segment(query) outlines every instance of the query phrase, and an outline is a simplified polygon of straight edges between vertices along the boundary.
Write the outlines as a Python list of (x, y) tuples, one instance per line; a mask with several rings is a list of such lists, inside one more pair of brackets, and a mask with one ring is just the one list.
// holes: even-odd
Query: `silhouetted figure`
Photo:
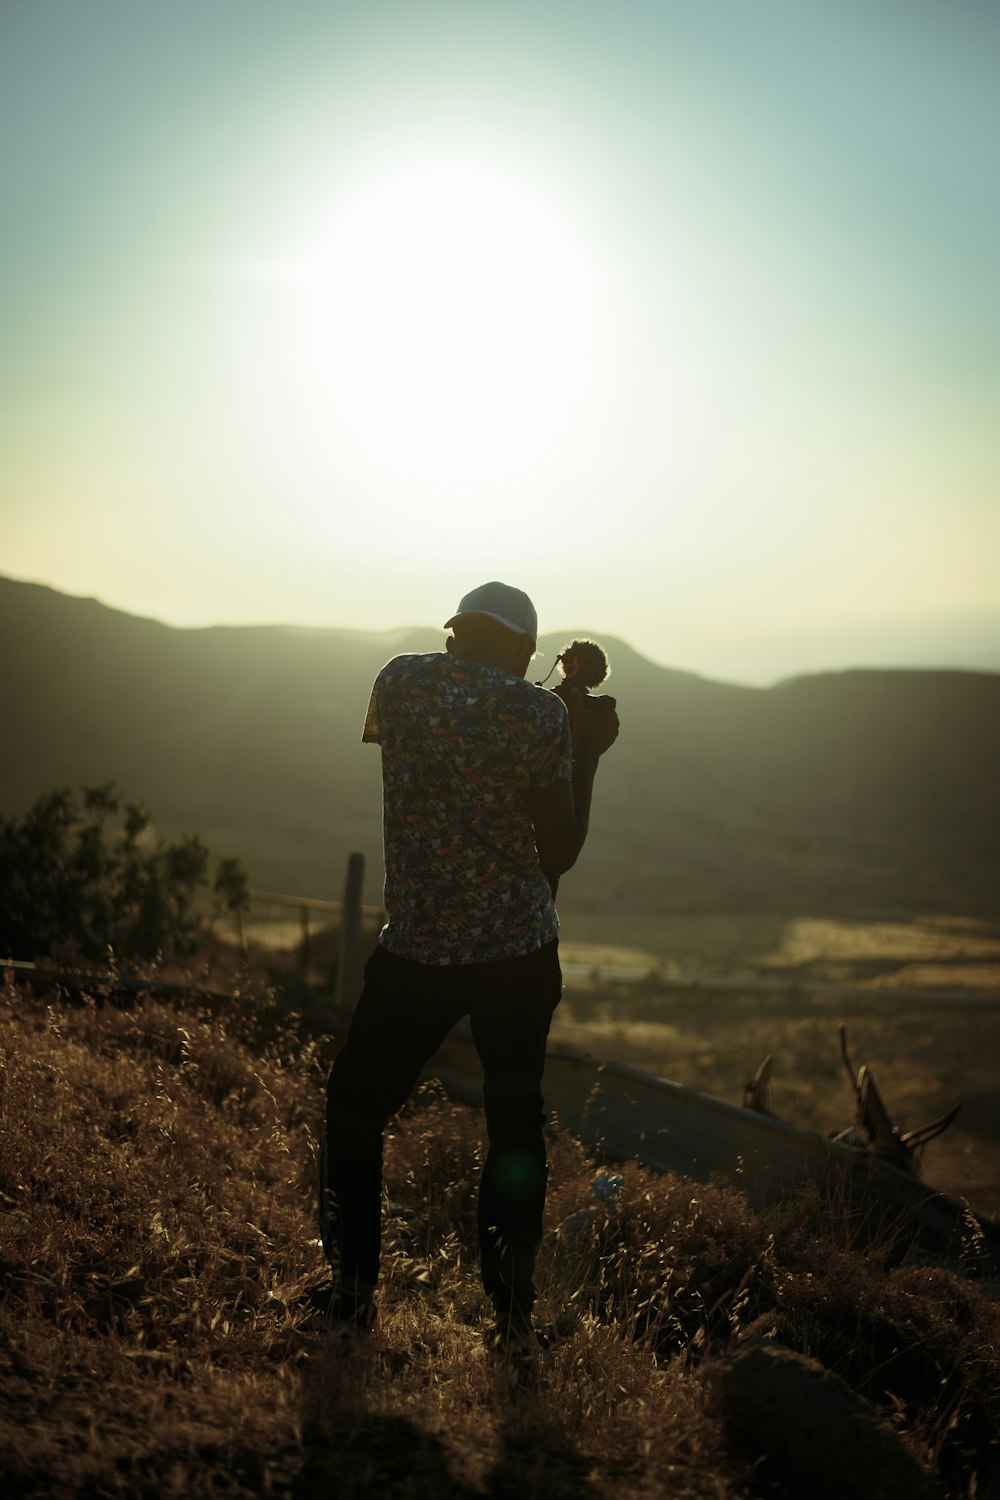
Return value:
[(535, 608), (522, 591), (494, 581), (468, 593), (444, 628), (454, 630), (443, 653), (397, 656), (378, 673), (362, 738), (382, 748), (387, 923), (366, 966), (364, 987), (328, 1083), (321, 1226), (335, 1280), (315, 1298), (334, 1322), (371, 1327), (379, 1269), (383, 1129), (414, 1088), (425, 1065), (458, 1020), (467, 1014), (482, 1065), (489, 1149), (480, 1184), (478, 1223), (483, 1286), (492, 1299), (501, 1341), (530, 1339), (535, 1289), (533, 1277), (547, 1182), (542, 1082), (547, 1034), (561, 991), (557, 917), (548, 875), (557, 876), (575, 862), (587, 834), (592, 787), (599, 758), (618, 737), (618, 718), (610, 701), (604, 713), (580, 712), (524, 678), (538, 639)]

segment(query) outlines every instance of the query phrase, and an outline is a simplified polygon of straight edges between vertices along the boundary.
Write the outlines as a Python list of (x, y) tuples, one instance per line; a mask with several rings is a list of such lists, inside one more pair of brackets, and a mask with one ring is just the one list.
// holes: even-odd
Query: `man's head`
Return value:
[(447, 642), (447, 650), (465, 660), (495, 665), (514, 675), (525, 676), (537, 642), (537, 614), (531, 601), (525, 592), (494, 580), (477, 588), (463, 597), (456, 612), (445, 624), (445, 628), (453, 628), (455, 633)]

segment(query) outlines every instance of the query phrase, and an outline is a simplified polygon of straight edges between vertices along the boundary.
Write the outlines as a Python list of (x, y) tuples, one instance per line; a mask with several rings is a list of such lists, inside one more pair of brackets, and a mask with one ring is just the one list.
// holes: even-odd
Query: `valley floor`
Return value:
[(853, 1124), (854, 1096), (840, 1057), (838, 1025), (846, 1023), (852, 1061), (873, 1071), (896, 1125), (904, 1132), (962, 1104), (956, 1123), (926, 1148), (922, 1174), (928, 1183), (969, 1201), (979, 1212), (1000, 1217), (1000, 940), (1000, 928), (970, 919), (937, 916), (911, 922), (865, 922), (806, 917), (776, 919), (726, 914), (634, 919), (610, 931), (619, 942), (602, 942), (601, 921), (566, 919), (561, 945), (567, 984), (553, 1031), (553, 1045), (590, 1052), (604, 1060), (624, 1062), (735, 1102), (766, 1054), (775, 1058), (770, 1107), (783, 1119), (826, 1134)]

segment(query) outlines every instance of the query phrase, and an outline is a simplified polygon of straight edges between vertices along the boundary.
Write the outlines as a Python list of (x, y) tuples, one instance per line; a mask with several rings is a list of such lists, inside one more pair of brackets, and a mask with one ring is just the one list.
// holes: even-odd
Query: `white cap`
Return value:
[(494, 620), (510, 631), (530, 637), (533, 645), (537, 643), (537, 617), (534, 605), (526, 593), (516, 588), (494, 580), (476, 588), (462, 598), (456, 612), (445, 624), (445, 628), (450, 628), (462, 617), (468, 615), (484, 616)]

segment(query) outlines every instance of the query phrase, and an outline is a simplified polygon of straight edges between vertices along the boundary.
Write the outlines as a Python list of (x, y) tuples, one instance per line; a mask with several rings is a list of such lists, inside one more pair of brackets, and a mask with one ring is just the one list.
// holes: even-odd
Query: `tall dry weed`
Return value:
[(274, 1292), (288, 1299), (324, 1270), (314, 1217), (315, 1148), (328, 1055), (325, 1045), (278, 1021), (266, 996), (256, 1012), (243, 996), (214, 1012), (149, 998), (127, 1009), (8, 988), (0, 998), (0, 1258), (0, 1365), (6, 1494), (23, 1496), (394, 1495), (738, 1496), (752, 1491), (752, 1465), (728, 1451), (721, 1420), (702, 1393), (702, 1367), (756, 1325), (827, 1361), (873, 1401), (957, 1496), (971, 1471), (986, 1477), (996, 1407), (998, 1334), (994, 1304), (944, 1270), (886, 1268), (826, 1234), (819, 1202), (755, 1217), (731, 1188), (703, 1187), (626, 1164), (618, 1193), (601, 1202), (590, 1192), (599, 1164), (565, 1134), (552, 1140), (547, 1230), (539, 1260), (540, 1318), (558, 1336), (532, 1369), (519, 1371), (489, 1355), (476, 1261), (475, 1192), (484, 1146), (482, 1116), (426, 1087), (393, 1124), (386, 1143), (385, 1270), (376, 1335), (350, 1345), (309, 1335), (298, 1315), (279, 1316), (268, 1303)]

